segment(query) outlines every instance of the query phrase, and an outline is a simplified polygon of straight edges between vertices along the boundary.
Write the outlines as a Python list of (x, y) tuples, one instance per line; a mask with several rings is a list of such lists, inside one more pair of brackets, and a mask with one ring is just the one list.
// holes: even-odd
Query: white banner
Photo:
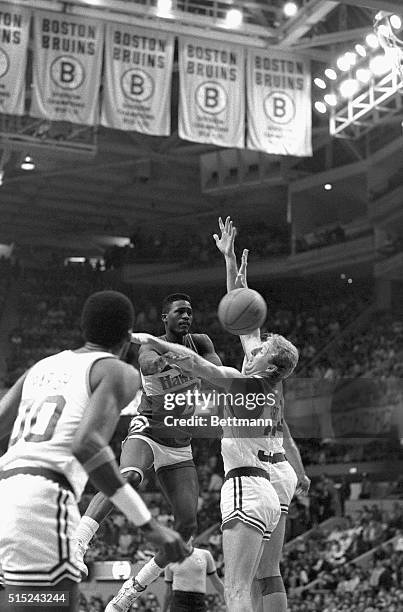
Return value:
[(35, 11), (34, 28), (33, 89), (30, 116), (59, 121), (66, 121), (88, 125), (96, 125), (99, 121), (99, 113), (98, 104), (104, 33), (104, 26), (98, 20), (51, 12)]
[(18, 115), (24, 115), (25, 89), (25, 77), (31, 10), (15, 5), (0, 4), (0, 113)]
[(180, 37), (179, 44), (180, 95), (178, 128), (180, 137), (186, 140), (230, 147), (244, 148), (245, 104), (244, 96), (245, 68), (244, 49), (235, 45), (187, 37)]
[(248, 49), (247, 70), (247, 120), (248, 126), (247, 145), (249, 149), (257, 150), (272, 154), (299, 156), (312, 156), (311, 78), (309, 61), (275, 49), (268, 51), (263, 51)]
[(170, 108), (174, 36), (166, 33), (112, 23), (108, 23), (106, 29), (104, 90), (101, 117), (101, 123), (106, 127), (124, 130), (132, 130), (151, 135), (170, 135)]

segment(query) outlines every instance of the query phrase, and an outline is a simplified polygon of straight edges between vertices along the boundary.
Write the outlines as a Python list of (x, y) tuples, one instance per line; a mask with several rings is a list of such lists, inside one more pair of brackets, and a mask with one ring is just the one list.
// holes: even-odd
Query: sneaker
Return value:
[(75, 554), (75, 562), (77, 566), (81, 572), (84, 576), (88, 576), (88, 569), (84, 561), (84, 557), (87, 550), (87, 546), (80, 540), (74, 540), (73, 543), (76, 549)]
[(141, 596), (145, 589), (145, 587), (141, 587), (132, 577), (125, 582), (123, 584), (116, 596), (108, 603), (105, 609), (105, 612), (128, 612), (132, 603), (138, 599)]

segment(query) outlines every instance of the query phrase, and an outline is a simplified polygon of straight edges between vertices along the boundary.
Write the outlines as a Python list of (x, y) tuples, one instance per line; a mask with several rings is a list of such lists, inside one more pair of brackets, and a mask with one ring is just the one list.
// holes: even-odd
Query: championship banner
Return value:
[(106, 29), (104, 90), (101, 117), (101, 124), (106, 127), (124, 130), (132, 130), (151, 135), (170, 135), (170, 108), (174, 36), (170, 34), (112, 23), (108, 23)]
[(309, 61), (275, 49), (265, 52), (248, 48), (247, 59), (247, 121), (248, 125), (247, 148), (262, 151), (270, 154), (300, 156), (312, 156), (311, 78)]
[(15, 5), (0, 4), (0, 113), (18, 115), (24, 115), (25, 89), (25, 77), (31, 10)]
[(104, 25), (97, 20), (52, 12), (36, 11), (34, 20), (33, 61), (33, 89), (30, 116), (56, 121), (66, 121), (93, 126), (99, 122), (98, 103), (104, 34)]
[(245, 65), (243, 48), (225, 43), (187, 37), (179, 37), (179, 62), (180, 84), (179, 116), (178, 129), (180, 137), (186, 140), (230, 147), (244, 148), (245, 103), (244, 99)]

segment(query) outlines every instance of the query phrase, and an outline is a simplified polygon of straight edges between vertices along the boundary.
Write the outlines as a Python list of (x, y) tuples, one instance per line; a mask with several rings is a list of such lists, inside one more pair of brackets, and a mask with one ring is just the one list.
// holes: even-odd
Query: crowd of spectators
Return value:
[(325, 363), (331, 363), (336, 377), (354, 378), (363, 377), (379, 380), (387, 379), (392, 377), (399, 378), (403, 377), (403, 321), (399, 318), (390, 313), (376, 313), (366, 328), (341, 338), (337, 340), (324, 357), (322, 362), (316, 365), (319, 369), (325, 367)]
[(284, 552), (283, 559), (283, 569), (284, 581), (291, 593), (307, 585), (318, 578), (327, 575), (337, 568), (345, 567), (347, 563), (399, 534), (403, 527), (403, 507), (396, 502), (391, 512), (381, 511), (377, 505), (364, 506), (362, 510), (357, 511), (355, 517), (345, 516), (339, 523), (328, 528), (317, 527), (310, 532), (308, 537), (299, 537), (291, 549)]
[(326, 227), (317, 229), (317, 230), (310, 232), (301, 237), (297, 241), (297, 251), (300, 252), (319, 248), (346, 241), (346, 234), (342, 226), (337, 222)]
[[(403, 608), (403, 509), (396, 508), (387, 516), (382, 516), (380, 512), (373, 511), (350, 522), (348, 529), (343, 532), (329, 534), (325, 546), (325, 554), (315, 565), (316, 580), (308, 589), (304, 589), (310, 577), (303, 565), (299, 564), (294, 572), (289, 589), (289, 612), (339, 612), (351, 610), (355, 612), (401, 612)], [(360, 550), (364, 552), (369, 549), (375, 549), (369, 560), (369, 564), (360, 565), (350, 559), (358, 556)], [(306, 555), (308, 546), (301, 544), (301, 555)], [(346, 549), (346, 544), (351, 541), (350, 547)], [(352, 546), (351, 556), (348, 552)]]
[[(136, 309), (136, 330), (160, 334), (162, 330), (160, 307), (164, 293), (159, 289), (139, 291), (118, 281), (113, 275), (96, 270), (87, 264), (81, 266), (73, 265), (62, 267), (56, 265), (46, 270), (26, 270), (20, 278), (22, 290), (19, 298), (18, 325), (10, 332), (9, 383), (13, 382), (23, 371), (37, 360), (65, 348), (77, 346), (80, 342), (79, 315), (84, 300), (93, 291), (108, 288), (120, 289), (132, 298)], [(286, 335), (300, 348), (301, 364), (309, 362), (325, 344), (356, 316), (365, 303), (365, 291), (361, 289), (354, 292), (348, 289), (333, 291), (334, 299), (329, 301), (329, 286), (307, 289), (303, 281), (272, 282), (269, 287), (257, 284), (256, 288), (264, 295), (269, 305), (269, 318), (262, 331), (274, 331)], [(211, 336), (224, 363), (240, 367), (242, 359), (238, 338), (223, 331), (217, 317), (217, 305), (224, 292), (224, 288), (197, 288), (187, 290), (191, 294), (194, 313), (194, 331), (204, 331)], [(171, 291), (178, 290), (174, 286)]]
[[(220, 260), (212, 235), (217, 229), (212, 224), (210, 233), (205, 227), (203, 232), (190, 231), (176, 235), (163, 232), (150, 232), (142, 228), (137, 228), (130, 238), (130, 243), (123, 247), (117, 246), (109, 247), (104, 254), (105, 265), (106, 269), (117, 269), (125, 265), (141, 262), (145, 263), (160, 262), (176, 262), (184, 267), (202, 267), (208, 265), (218, 265)], [(290, 242), (287, 230), (283, 228), (270, 228), (262, 221), (258, 222), (244, 222), (237, 228), (238, 236), (242, 243), (243, 248), (251, 249), (254, 259), (260, 259), (272, 256), (278, 256), (290, 253)]]

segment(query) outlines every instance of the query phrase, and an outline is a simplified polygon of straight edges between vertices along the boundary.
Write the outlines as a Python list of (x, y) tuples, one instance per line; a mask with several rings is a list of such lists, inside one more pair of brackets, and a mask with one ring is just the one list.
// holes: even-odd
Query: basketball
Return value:
[(244, 335), (250, 333), (254, 330), (260, 328), (265, 320), (267, 313), (267, 307), (263, 298), (257, 291), (247, 288), (240, 288), (231, 291), (222, 298), (218, 307), (218, 317), (225, 330), (235, 335)]

